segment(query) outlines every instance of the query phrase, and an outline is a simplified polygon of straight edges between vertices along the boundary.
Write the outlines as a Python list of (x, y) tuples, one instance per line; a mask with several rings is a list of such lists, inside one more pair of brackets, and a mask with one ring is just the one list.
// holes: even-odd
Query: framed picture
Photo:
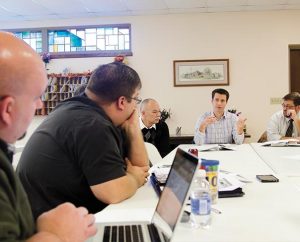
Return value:
[(229, 59), (209, 59), (205, 60), (173, 60), (174, 82), (174, 87), (187, 86), (210, 86), (225, 85), (229, 85)]

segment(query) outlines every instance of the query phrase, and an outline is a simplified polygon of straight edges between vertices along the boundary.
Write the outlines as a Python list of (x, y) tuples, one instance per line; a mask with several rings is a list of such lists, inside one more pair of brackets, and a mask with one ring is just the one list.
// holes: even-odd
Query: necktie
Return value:
[(290, 119), (289, 121), (289, 125), (286, 131), (285, 137), (292, 137), (293, 131), (293, 119)]

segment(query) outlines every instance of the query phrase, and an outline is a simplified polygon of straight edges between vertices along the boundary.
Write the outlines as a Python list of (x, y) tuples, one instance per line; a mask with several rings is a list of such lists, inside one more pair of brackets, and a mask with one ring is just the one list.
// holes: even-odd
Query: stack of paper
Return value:
[(236, 189), (239, 188), (243, 187), (246, 184), (237, 179), (236, 175), (234, 173), (230, 173), (226, 174), (222, 172), (219, 172), (218, 179), (218, 186), (219, 184), (218, 190), (221, 191), (231, 191)]
[(300, 141), (297, 139), (296, 139), (290, 138), (292, 139), (287, 139), (274, 141), (270, 141), (262, 143), (262, 146), (280, 147), (289, 146), (300, 146)]
[[(220, 170), (218, 175), (219, 191), (228, 191), (233, 190), (237, 188), (242, 187), (246, 184), (245, 183), (251, 182), (246, 178), (234, 173), (221, 170)], [(153, 171), (158, 182), (162, 184), (165, 183), (167, 178), (170, 171), (170, 166), (158, 166)]]
[(157, 180), (162, 184), (164, 184), (165, 183), (167, 178), (170, 171), (170, 166), (161, 166), (163, 167), (158, 167), (154, 170), (154, 174), (155, 174)]
[(203, 145), (198, 148), (199, 151), (233, 151), (237, 149), (232, 145), (228, 144), (209, 144), (207, 145)]

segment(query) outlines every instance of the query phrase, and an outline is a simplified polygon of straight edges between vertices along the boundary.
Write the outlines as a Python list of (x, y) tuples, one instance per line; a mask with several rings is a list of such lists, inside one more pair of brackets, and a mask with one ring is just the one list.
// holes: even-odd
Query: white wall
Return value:
[[(194, 125), (198, 116), (211, 108), (210, 101), (211, 92), (216, 86), (200, 87), (173, 87), (173, 60), (211, 59), (216, 58), (230, 58), (230, 85), (225, 87), (231, 94), (228, 104), (228, 108), (235, 107), (247, 117), (247, 130), (253, 137), (247, 141), (256, 141), (260, 135), (266, 128), (267, 121), (272, 113), (279, 109), (281, 105), (270, 105), (270, 97), (282, 97), (289, 91), (288, 44), (300, 44), (300, 34), (298, 30), (300, 19), (300, 11), (280, 11), (278, 12), (252, 12), (185, 14), (142, 16), (111, 17), (54, 21), (0, 24), (0, 28), (10, 28), (60, 26), (102, 24), (113, 23), (132, 23), (132, 37), (133, 57), (128, 57), (129, 65), (138, 71), (141, 77), (143, 84), (141, 95), (143, 98), (152, 97), (156, 98), (163, 108), (171, 108), (172, 116), (168, 121), (170, 132), (175, 133), (176, 126), (182, 126), (182, 133), (193, 133)], [(60, 72), (66, 67), (70, 67), (72, 72), (81, 72), (93, 69), (100, 64), (113, 61), (112, 57), (104, 58), (87, 58), (51, 60), (49, 66), (49, 72)]]

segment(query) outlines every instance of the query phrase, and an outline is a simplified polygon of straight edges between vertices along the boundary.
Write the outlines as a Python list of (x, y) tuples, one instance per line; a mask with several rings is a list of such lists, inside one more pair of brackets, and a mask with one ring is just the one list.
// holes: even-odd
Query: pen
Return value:
[[(217, 214), (221, 214), (223, 213), (219, 210), (215, 208), (211, 207), (211, 211), (215, 212)], [(192, 213), (189, 211), (185, 210), (183, 211), (189, 215)]]
[(161, 189), (158, 181), (155, 175), (156, 174), (152, 174), (150, 177), (150, 181), (154, 189), (158, 196), (159, 198), (161, 194)]
[(211, 207), (211, 210), (216, 213), (219, 214), (223, 213), (219, 210), (215, 208)]

